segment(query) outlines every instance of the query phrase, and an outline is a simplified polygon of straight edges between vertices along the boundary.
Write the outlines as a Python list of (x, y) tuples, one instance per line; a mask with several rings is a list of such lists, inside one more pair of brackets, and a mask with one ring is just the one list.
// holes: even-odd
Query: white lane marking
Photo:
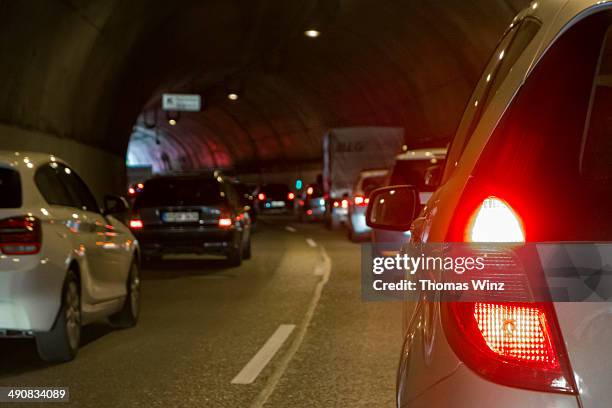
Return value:
[(278, 351), (295, 328), (296, 326), (292, 324), (282, 324), (278, 328), (262, 347), (245, 366), (236, 376), (231, 382), (233, 384), (252, 384), (258, 376)]
[(294, 227), (290, 226), (286, 226), (285, 229), (290, 232), (295, 232), (297, 231)]
[(312, 239), (311, 238), (307, 238), (306, 241), (309, 246), (314, 248), (318, 246), (317, 245), (316, 242)]
[(280, 380), (284, 374), (294, 356), (299, 349), (303, 341), (320, 299), (322, 292), (330, 277), (331, 271), (331, 260), (323, 247), (319, 247), (322, 259), (322, 267), (323, 275), (316, 287), (310, 304), (302, 321), (298, 328), (297, 333), (294, 337), (291, 344), (286, 352), (278, 363), (275, 370), (269, 378), (267, 383), (260, 393), (250, 406), (250, 408), (263, 408), (269, 398), (273, 393)]

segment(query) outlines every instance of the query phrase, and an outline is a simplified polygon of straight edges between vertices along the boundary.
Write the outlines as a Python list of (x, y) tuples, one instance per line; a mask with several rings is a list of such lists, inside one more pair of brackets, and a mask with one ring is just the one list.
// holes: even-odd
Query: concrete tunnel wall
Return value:
[[(124, 160), (129, 140), (141, 111), (157, 107), (162, 91), (199, 92), (205, 97), (206, 111), (195, 114), (184, 114), (176, 127), (162, 126), (162, 145), (148, 143), (150, 157), (157, 161), (161, 148), (183, 157), (184, 167), (229, 166), (248, 172), (270, 165), (312, 163), (320, 158), (321, 135), (329, 127), (364, 125), (405, 127), (409, 144), (443, 143), (451, 137), (467, 97), (487, 58), (514, 14), (528, 3), (523, 0), (440, 1), (356, 0), (301, 1), (181, 0), (170, 2), (159, 0), (26, 0), (17, 2), (0, 0), (0, 149), (49, 151), (71, 162), (100, 197), (105, 191), (124, 191)], [(225, 98), (228, 87), (240, 87), (241, 99), (235, 104)], [(314, 41), (302, 35), (304, 28), (318, 27), (323, 35)]]

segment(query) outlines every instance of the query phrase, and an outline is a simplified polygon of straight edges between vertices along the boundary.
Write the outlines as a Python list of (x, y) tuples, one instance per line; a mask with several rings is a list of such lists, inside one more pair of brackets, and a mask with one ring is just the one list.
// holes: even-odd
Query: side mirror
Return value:
[(424, 181), (425, 186), (433, 188), (437, 188), (440, 184), (442, 176), (443, 169), (442, 165), (434, 165), (427, 168), (425, 172)]
[(124, 197), (116, 195), (106, 195), (104, 198), (104, 215), (120, 214), (125, 213), (129, 210), (129, 205), (127, 201)]
[(369, 197), (369, 202), (366, 215), (366, 224), (372, 228), (385, 230), (408, 231), (420, 208), (420, 203), (418, 191), (414, 186), (405, 185), (380, 188), (372, 191)]

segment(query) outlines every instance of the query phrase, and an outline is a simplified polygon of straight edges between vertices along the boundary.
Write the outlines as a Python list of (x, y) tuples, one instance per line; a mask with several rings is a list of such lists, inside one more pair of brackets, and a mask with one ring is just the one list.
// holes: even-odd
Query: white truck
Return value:
[(352, 127), (330, 129), (323, 138), (323, 188), (326, 201), (326, 225), (331, 228), (336, 228), (347, 221), (349, 201), (352, 188), (361, 170), (375, 168), (389, 168), (393, 165), (395, 157), (399, 153), (404, 142), (404, 129), (391, 127)]

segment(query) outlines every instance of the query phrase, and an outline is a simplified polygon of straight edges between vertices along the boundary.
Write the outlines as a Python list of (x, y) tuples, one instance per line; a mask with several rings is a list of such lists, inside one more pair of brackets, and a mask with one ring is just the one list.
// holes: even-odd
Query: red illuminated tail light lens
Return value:
[(0, 251), (6, 255), (20, 255), (35, 254), (39, 252), (41, 247), (42, 235), (41, 226), (40, 222), (36, 217), (24, 216), (22, 217), (16, 217), (0, 220)]
[(519, 362), (536, 363), (544, 367), (557, 368), (559, 364), (550, 337), (549, 328), (545, 312), (541, 308), (530, 306), (520, 306), (509, 304), (474, 303), (474, 317), (483, 338), (490, 351), (505, 358)]
[(134, 230), (137, 229), (142, 229), (144, 225), (141, 219), (133, 219), (129, 221), (129, 227)]
[(341, 207), (346, 209), (347, 207), (348, 209), (348, 204), (349, 204), (348, 200), (344, 199), (341, 202)]
[(561, 334), (552, 303), (533, 303), (449, 302), (443, 304), (442, 315), (447, 340), (459, 358), (471, 369), (482, 376), (497, 383), (515, 387), (543, 391), (575, 394), (576, 390), (566, 350), (562, 341)]
[(356, 196), (354, 199), (354, 201), (355, 205), (360, 206), (367, 206), (368, 203), (370, 199), (363, 196)]
[(261, 201), (265, 200), (266, 196), (264, 193), (259, 193), (258, 195), (258, 199)]
[[(489, 381), (518, 388), (549, 392), (576, 394), (577, 389), (557, 318), (552, 302), (517, 302), (488, 301), (484, 302), (442, 302), (441, 315), (445, 334), (449, 344), (459, 359), (468, 367)], [(485, 243), (526, 243), (525, 228), (519, 215), (506, 200), (492, 195), (472, 196), (464, 192), (462, 199), (463, 205), (459, 207), (455, 215), (455, 222), (451, 227), (447, 239), (448, 243), (459, 241)], [(508, 247), (502, 244), (501, 253)], [(528, 277), (528, 281), (535, 280), (535, 276)]]
[(468, 224), (465, 235), (465, 240), (469, 242), (525, 242), (525, 234), (521, 219), (507, 203), (501, 199), (493, 196), (490, 196), (484, 200), (472, 216)]
[(230, 227), (232, 224), (232, 219), (230, 218), (220, 218), (218, 222), (218, 225), (221, 227)]
[(291, 193), (288, 193), (288, 200), (293, 200), (295, 198), (295, 194), (293, 192), (289, 192)]

